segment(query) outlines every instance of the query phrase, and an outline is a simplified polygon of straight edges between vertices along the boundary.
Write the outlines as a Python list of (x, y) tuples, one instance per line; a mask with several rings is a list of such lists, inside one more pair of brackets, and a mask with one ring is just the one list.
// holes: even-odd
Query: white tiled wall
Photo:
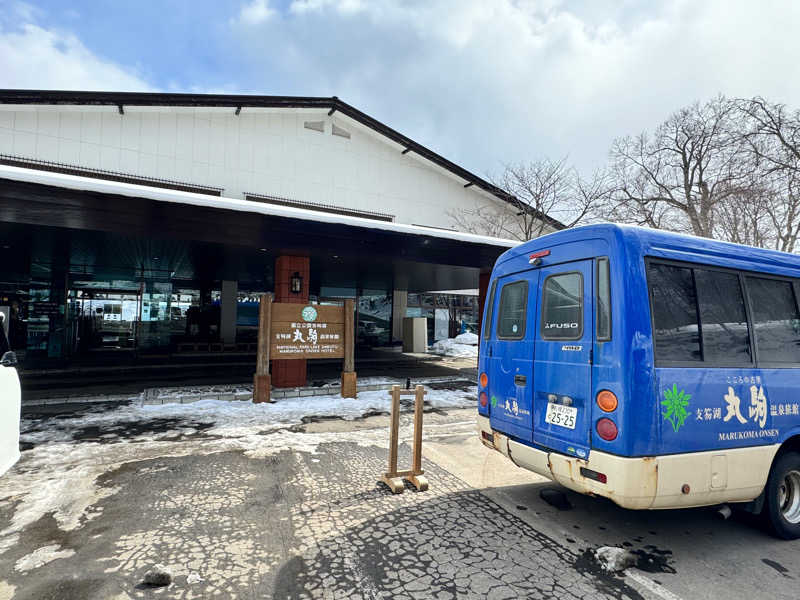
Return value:
[[(506, 205), (473, 187), (464, 189), (464, 182), (411, 153), (402, 156), (402, 148), (347, 118), (323, 111), (284, 109), (273, 111), (244, 108), (238, 117), (232, 109), (213, 109), (126, 107), (124, 116), (113, 107), (22, 107), (0, 106), (0, 153), (36, 159), (223, 188), (225, 197), (241, 198), (247, 192), (394, 214), (397, 222), (444, 227), (454, 227), (447, 210), (490, 204)], [(304, 120), (326, 121), (324, 133), (304, 128)], [(332, 122), (351, 133), (350, 139), (332, 135)]]

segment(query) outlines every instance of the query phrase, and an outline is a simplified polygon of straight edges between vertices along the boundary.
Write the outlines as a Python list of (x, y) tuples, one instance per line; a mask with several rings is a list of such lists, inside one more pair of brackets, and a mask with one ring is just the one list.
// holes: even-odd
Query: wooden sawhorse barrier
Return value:
[[(380, 478), (391, 490), (395, 494), (404, 492), (404, 480), (408, 481), (419, 491), (426, 491), (428, 487), (428, 482), (421, 467), (422, 453), (422, 430), (424, 397), (426, 393), (423, 386), (417, 385), (414, 390), (403, 390), (397, 385), (393, 385), (390, 392), (392, 399), (391, 414), (389, 460), (389, 470)], [(407, 396), (411, 395), (415, 396), (414, 423), (414, 433), (412, 466), (411, 470), (397, 471), (400, 400), (403, 395)]]

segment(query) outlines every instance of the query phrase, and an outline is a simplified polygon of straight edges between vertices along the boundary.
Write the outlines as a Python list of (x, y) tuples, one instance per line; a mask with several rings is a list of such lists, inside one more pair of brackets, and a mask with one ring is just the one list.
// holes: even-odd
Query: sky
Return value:
[(654, 128), (676, 108), (720, 94), (748, 97), (759, 95), (800, 108), (800, 2), (793, 0), (571, 0), (244, 0), (36, 1), (0, 0), (0, 88), (69, 89), (318, 96), (338, 97), (481, 176), (499, 174), (504, 164), (567, 156), (584, 173), (604, 165), (613, 138)]

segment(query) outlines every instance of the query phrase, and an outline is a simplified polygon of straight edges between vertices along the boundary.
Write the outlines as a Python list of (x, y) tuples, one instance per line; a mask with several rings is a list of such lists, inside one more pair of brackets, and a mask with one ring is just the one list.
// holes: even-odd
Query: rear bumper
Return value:
[[(709, 505), (725, 502), (746, 502), (757, 498), (765, 486), (771, 464), (779, 445), (646, 457), (627, 458), (593, 450), (587, 460), (537, 449), (517, 442), (492, 429), (488, 418), (478, 415), (479, 434), (484, 445), (499, 451), (519, 466), (551, 479), (579, 493), (606, 497), (623, 507), (631, 509), (661, 509)], [(580, 471), (581, 467), (605, 474), (608, 480), (605, 484), (583, 476)], [(689, 486), (689, 493), (683, 493), (684, 484)]]

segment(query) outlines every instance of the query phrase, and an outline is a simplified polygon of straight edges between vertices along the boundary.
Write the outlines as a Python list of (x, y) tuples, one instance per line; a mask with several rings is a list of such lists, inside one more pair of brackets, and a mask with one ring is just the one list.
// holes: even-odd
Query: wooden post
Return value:
[(398, 450), (399, 422), (400, 400), (400, 389), (399, 385), (393, 385), (391, 389), (391, 411), (388, 471), (383, 475), (382, 480), (390, 488), (393, 493), (401, 493), (404, 488), (403, 480), (398, 474), (397, 470)]
[(412, 472), (422, 472), (421, 465), (422, 437), (422, 428), (424, 396), (424, 387), (418, 384), (415, 389), (414, 435), (413, 455), (412, 466)]
[(344, 302), (344, 329), (343, 333), (344, 337), (344, 361), (341, 385), (341, 396), (344, 398), (356, 398), (357, 394), (357, 378), (354, 369), (354, 299), (346, 299)]
[(270, 292), (261, 295), (259, 303), (259, 322), (256, 371), (254, 377), (254, 384), (253, 403), (259, 403), (270, 402), (271, 381), (269, 371), (272, 310), (273, 296)]
[[(407, 480), (419, 491), (426, 491), (428, 487), (428, 482), (422, 469), (422, 427), (425, 389), (420, 385), (416, 386), (414, 392), (402, 391), (399, 386), (393, 385), (390, 393), (392, 398), (390, 430), (389, 459), (388, 471), (380, 479), (391, 489), (392, 493), (401, 493), (404, 489), (403, 479)], [(397, 470), (398, 451), (400, 396), (413, 394), (415, 398), (412, 469), (403, 471)]]
[(405, 477), (410, 483), (416, 487), (418, 491), (425, 491), (429, 488), (427, 480), (423, 475), (421, 460), (422, 460), (422, 436), (423, 414), (425, 391), (423, 385), (417, 385), (415, 389), (414, 433), (414, 437), (411, 473)]

